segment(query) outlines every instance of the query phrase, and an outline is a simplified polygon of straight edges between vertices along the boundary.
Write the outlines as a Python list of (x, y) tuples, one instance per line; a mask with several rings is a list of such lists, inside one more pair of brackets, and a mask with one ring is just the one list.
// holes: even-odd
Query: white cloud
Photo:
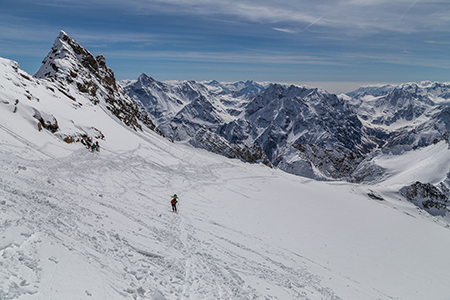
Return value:
[(272, 29), (278, 31), (288, 33), (294, 34), (298, 32), (297, 31), (283, 28), (277, 28), (273, 27)]

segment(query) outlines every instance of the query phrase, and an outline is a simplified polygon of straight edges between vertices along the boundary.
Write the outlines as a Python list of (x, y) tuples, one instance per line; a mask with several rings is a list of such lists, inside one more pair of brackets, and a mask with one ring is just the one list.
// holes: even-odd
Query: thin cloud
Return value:
[(442, 41), (423, 41), (426, 43), (431, 44), (446, 45), (450, 45), (450, 42)]
[(341, 63), (331, 60), (330, 58), (310, 55), (298, 55), (272, 52), (268, 53), (235, 53), (219, 52), (169, 51), (114, 51), (105, 53), (103, 54), (110, 58), (145, 59), (158, 59), (178, 61), (202, 62), (252, 64), (286, 64), (290, 65), (295, 64), (324, 65), (341, 65)]
[(282, 32), (294, 34), (297, 33), (296, 31), (288, 29), (282, 28), (276, 28), (272, 27), (273, 30)]

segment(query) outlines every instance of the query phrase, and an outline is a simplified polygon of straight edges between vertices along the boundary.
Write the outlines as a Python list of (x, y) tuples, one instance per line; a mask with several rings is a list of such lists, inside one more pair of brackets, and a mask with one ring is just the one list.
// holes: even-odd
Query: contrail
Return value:
[(310, 24), (304, 29), (302, 30), (305, 31), (313, 25), (319, 21), (324, 17), (322, 16), (320, 17), (316, 20)]
[(412, 7), (420, 1), (421, 0), (417, 0), (411, 4), (405, 11), (404, 14), (408, 12)]
[(400, 20), (403, 20), (404, 17), (413, 6), (415, 6), (415, 4), (416, 4), (421, 0), (417, 0), (415, 1), (411, 4), (409, 6), (403, 13), (401, 17), (400, 16)]

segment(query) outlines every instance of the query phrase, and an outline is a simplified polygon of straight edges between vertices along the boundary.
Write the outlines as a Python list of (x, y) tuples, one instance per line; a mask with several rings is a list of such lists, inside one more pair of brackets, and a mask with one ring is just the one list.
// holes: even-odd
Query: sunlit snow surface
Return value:
[[(137, 133), (117, 122), (100, 106), (90, 106), (87, 100), (80, 108), (68, 100), (47, 95), (44, 82), (27, 85), (33, 95), (40, 95), (40, 101), (26, 99), (9, 83), (28, 83), (7, 73), (10, 79), (0, 78), (0, 299), (109, 299), (357, 299), (450, 299), (450, 257), (450, 232), (446, 218), (431, 216), (405, 201), (397, 192), (400, 187), (425, 178), (439, 183), (449, 170), (449, 150), (443, 142), (418, 151), (395, 156), (379, 156), (376, 161), (388, 174), (382, 182), (360, 185), (338, 182), (319, 182), (292, 175), (261, 165), (245, 164), (184, 145), (170, 142), (151, 132)], [(79, 143), (67, 144), (48, 131), (38, 131), (31, 107), (53, 114), (67, 133), (77, 126), (93, 126), (105, 133), (100, 152), (91, 153)], [(169, 197), (175, 193), (180, 197), (179, 214), (172, 214)], [(371, 191), (381, 195), (386, 201), (374, 201), (366, 195)], [(13, 113), (15, 99), (19, 99), (17, 112)], [(76, 94), (79, 103), (84, 100)]]

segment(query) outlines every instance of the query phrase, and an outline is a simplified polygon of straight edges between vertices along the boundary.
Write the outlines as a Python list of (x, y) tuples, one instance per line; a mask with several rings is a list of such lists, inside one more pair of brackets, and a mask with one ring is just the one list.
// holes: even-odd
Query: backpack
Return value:
[(177, 202), (176, 198), (175, 200), (174, 198), (171, 202), (172, 205), (176, 204)]

